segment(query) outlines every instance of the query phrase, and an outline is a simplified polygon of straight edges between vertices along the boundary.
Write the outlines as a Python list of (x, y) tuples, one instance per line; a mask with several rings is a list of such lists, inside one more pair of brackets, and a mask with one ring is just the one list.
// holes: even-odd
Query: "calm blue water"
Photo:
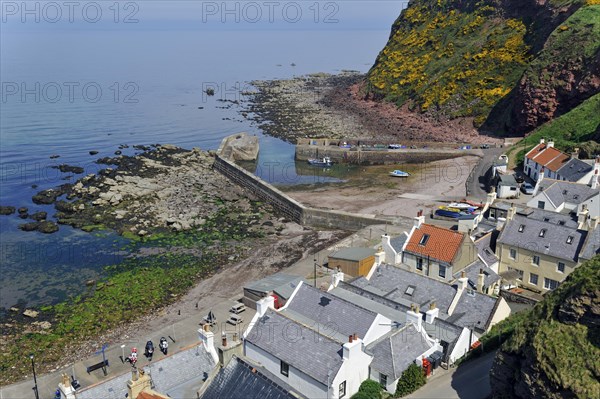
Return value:
[[(66, 176), (49, 166), (64, 163), (86, 167), (86, 173), (93, 173), (101, 168), (92, 161), (100, 157), (112, 155), (120, 144), (170, 143), (189, 148), (216, 149), (224, 136), (243, 131), (261, 136), (260, 164), (276, 162), (284, 167), (293, 163), (293, 147), (275, 138), (262, 136), (262, 132), (240, 116), (238, 107), (218, 108), (229, 105), (217, 99), (240, 100), (239, 88), (249, 88), (247, 82), (256, 79), (285, 78), (315, 72), (338, 72), (343, 69), (366, 71), (387, 40), (390, 25), (396, 15), (382, 10), (380, 30), (357, 29), (341, 24), (333, 29), (248, 29), (224, 29), (222, 25), (181, 28), (172, 24), (167, 27), (149, 22), (129, 29), (93, 29), (77, 26), (35, 26), (27, 29), (2, 24), (0, 64), (2, 91), (0, 118), (0, 205), (27, 206), (31, 211), (44, 210), (53, 215), (53, 207), (32, 204), (31, 197), (36, 191), (63, 183)], [(91, 235), (62, 225), (57, 234), (23, 233), (16, 228), (23, 220), (13, 216), (0, 216), (1, 252), (0, 306), (8, 307), (20, 301), (36, 304), (53, 302), (84, 289), (84, 280), (97, 276), (102, 266), (120, 261), (123, 240), (113, 234)], [(295, 176), (294, 168), (286, 167), (284, 175), (273, 177), (275, 182), (312, 182), (315, 178)], [(210, 85), (218, 88), (215, 97), (206, 97), (202, 90)], [(89, 156), (91, 150), (99, 151), (99, 155)], [(133, 154), (134, 150), (130, 148), (123, 153)], [(60, 155), (58, 159), (49, 159), (53, 154)]]

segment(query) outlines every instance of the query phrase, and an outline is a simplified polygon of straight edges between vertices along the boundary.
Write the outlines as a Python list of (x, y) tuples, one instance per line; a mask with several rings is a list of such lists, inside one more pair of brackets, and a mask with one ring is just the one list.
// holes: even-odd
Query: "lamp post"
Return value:
[(36, 373), (35, 371), (34, 356), (32, 353), (30, 356), (33, 373), (34, 381), (34, 386), (32, 389), (34, 390), (36, 399), (39, 399), (38, 389), (37, 382)]
[(313, 260), (314, 264), (314, 286), (316, 289), (317, 283), (317, 260), (315, 256)]

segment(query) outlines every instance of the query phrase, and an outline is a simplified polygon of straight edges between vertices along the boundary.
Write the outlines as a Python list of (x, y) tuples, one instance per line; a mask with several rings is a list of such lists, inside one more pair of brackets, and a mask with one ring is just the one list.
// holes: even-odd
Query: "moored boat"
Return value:
[(391, 172), (390, 171), (389, 175), (395, 177), (409, 177), (410, 175), (410, 173), (399, 170), (395, 170)]
[(322, 157), (324, 158), (312, 159), (308, 159), (307, 161), (310, 165), (317, 166), (321, 166), (325, 167), (332, 166), (333, 163), (329, 157)]

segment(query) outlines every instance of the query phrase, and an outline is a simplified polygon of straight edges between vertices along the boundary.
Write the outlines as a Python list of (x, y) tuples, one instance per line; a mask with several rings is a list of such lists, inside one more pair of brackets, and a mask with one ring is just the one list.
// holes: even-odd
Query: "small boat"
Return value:
[(410, 173), (399, 170), (395, 170), (391, 172), (390, 171), (389, 175), (395, 177), (409, 177), (410, 175)]
[(463, 216), (461, 212), (458, 212), (452, 211), (448, 209), (438, 209), (435, 211), (435, 215), (451, 218), (458, 218), (462, 216)]
[(455, 202), (448, 204), (448, 207), (452, 208), (465, 209), (472, 208), (472, 206), (470, 204), (466, 203), (460, 203)]
[(317, 166), (325, 167), (332, 166), (333, 163), (329, 157), (322, 157), (324, 158), (314, 159), (308, 159), (307, 161), (310, 165)]

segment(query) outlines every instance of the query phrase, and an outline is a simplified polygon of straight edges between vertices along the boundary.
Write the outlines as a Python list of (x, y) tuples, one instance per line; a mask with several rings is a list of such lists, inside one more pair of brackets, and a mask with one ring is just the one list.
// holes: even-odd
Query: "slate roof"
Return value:
[(509, 174), (500, 174), (499, 177), (499, 182), (498, 184), (502, 186), (510, 186), (508, 187), (518, 186), (518, 185), (514, 176)]
[(398, 253), (400, 253), (401, 252), (404, 245), (408, 239), (408, 235), (404, 233), (403, 233), (398, 236), (390, 239), (390, 244), (394, 250)]
[(219, 399), (289, 399), (301, 397), (299, 393), (290, 394), (291, 388), (263, 368), (252, 364), (235, 356), (230, 361), (226, 367), (220, 369), (219, 371), (211, 381), (201, 397), (205, 399), (221, 398)]
[[(428, 224), (422, 224), (419, 229), (415, 229), (408, 241), (405, 251), (425, 257), (429, 256), (431, 258), (442, 262), (451, 263), (460, 249), (465, 235), (455, 231), (440, 227)], [(422, 245), (420, 243), (425, 234), (430, 238)]]
[(563, 226), (568, 228), (577, 229), (578, 225), (578, 220), (576, 215), (561, 213), (535, 208), (527, 208), (527, 211), (519, 212), (517, 214), (528, 218), (534, 220), (546, 222), (551, 224)]
[[(153, 362), (142, 369), (151, 376), (154, 386), (154, 390), (174, 398), (183, 398), (188, 397), (201, 387), (204, 381), (215, 366), (213, 359), (204, 349), (196, 346)], [(127, 391), (127, 382), (131, 377), (131, 371), (84, 389), (77, 392), (77, 399), (123, 399)]]
[[(369, 281), (362, 276), (348, 283), (352, 285), (409, 307), (411, 303), (418, 304), (423, 312), (428, 309), (430, 303), (435, 302), (440, 311), (439, 318), (460, 327), (472, 328), (471, 320), (480, 321), (483, 326), (490, 320), (494, 310), (494, 304), (499, 300), (477, 292), (473, 292), (475, 300), (480, 300), (481, 303), (464, 299), (467, 294), (466, 290), (462, 295), (455, 308), (453, 315), (449, 316), (447, 312), (457, 292), (457, 285), (452, 285), (390, 265), (382, 264), (377, 269)], [(412, 295), (406, 294), (408, 286), (413, 286)]]
[[(551, 221), (537, 220), (531, 217), (527, 217), (516, 214), (513, 219), (507, 222), (498, 239), (498, 243), (532, 251), (537, 253), (544, 254), (560, 259), (576, 262), (580, 251), (586, 238), (586, 232), (566, 225), (562, 226)], [(573, 237), (571, 244), (567, 244), (568, 237)], [(540, 231), (545, 229), (545, 235), (540, 237)]]
[(569, 181), (575, 182), (581, 179), (588, 173), (592, 171), (593, 167), (585, 162), (577, 158), (572, 158), (556, 171), (559, 175)]
[(376, 251), (372, 248), (349, 247), (347, 248), (342, 248), (330, 254), (329, 257), (333, 258), (354, 261), (359, 261), (374, 255)]
[[(465, 272), (468, 279), (476, 285), (477, 283), (480, 269), (483, 269), (484, 276), (484, 286), (488, 287), (494, 283), (501, 279), (501, 277), (484, 263), (480, 260), (477, 260), (463, 269)], [(460, 278), (462, 270), (452, 275), (456, 279)]]
[(342, 357), (343, 348), (341, 343), (333, 340), (312, 329), (289, 318), (276, 311), (269, 309), (256, 323), (246, 338), (245, 342), (254, 345), (308, 375), (324, 385), (329, 380), (336, 376), (343, 362)]
[(551, 179), (544, 179), (539, 183), (538, 194), (544, 193), (553, 204), (556, 207), (564, 203), (579, 204), (583, 202), (600, 191), (600, 189), (592, 189), (589, 185)]
[(303, 281), (302, 277), (281, 273), (276, 273), (260, 280), (249, 283), (244, 288), (255, 291), (266, 293), (272, 291), (276, 292), (280, 296), (285, 299), (289, 298), (299, 283)]
[(597, 255), (600, 255), (600, 227), (598, 227), (590, 233), (588, 233), (588, 237), (586, 242), (579, 256), (581, 259), (588, 260), (592, 258)]
[(417, 331), (413, 324), (409, 324), (400, 330), (396, 329), (366, 347), (366, 352), (372, 355), (373, 357), (370, 367), (387, 376), (393, 380), (399, 379), (403, 371), (421, 355), (432, 347), (426, 340), (421, 333)]
[[(302, 284), (295, 295), (287, 305), (284, 312), (292, 311), (314, 321), (317, 325), (327, 326), (327, 330), (333, 330), (338, 332), (345, 338), (355, 333), (361, 338), (364, 338), (377, 317), (377, 313), (363, 308), (345, 300), (328, 293), (315, 288), (307, 284)], [(288, 316), (294, 318), (293, 313)]]
[(491, 244), (493, 232), (489, 232), (474, 242), (478, 252), (479, 256), (487, 266), (491, 265), (499, 261), (499, 258), (495, 255), (494, 251), (491, 247)]

